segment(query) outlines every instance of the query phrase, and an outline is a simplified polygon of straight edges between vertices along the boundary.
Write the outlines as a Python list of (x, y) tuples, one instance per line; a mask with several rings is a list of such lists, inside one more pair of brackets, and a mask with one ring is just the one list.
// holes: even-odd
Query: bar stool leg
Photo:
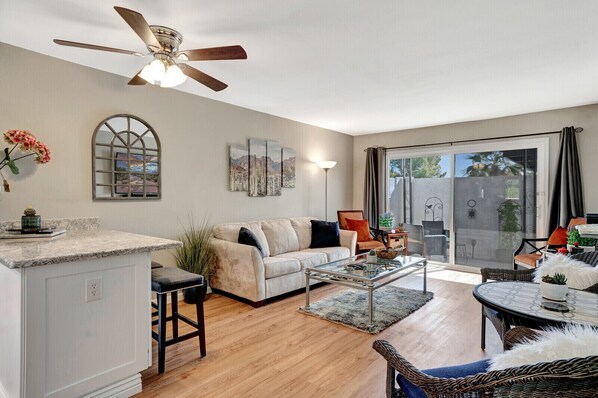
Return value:
[(199, 335), (200, 353), (200, 357), (205, 357), (206, 355), (205, 327), (204, 316), (203, 300), (202, 293), (203, 286), (196, 288), (197, 293), (196, 296), (196, 305), (197, 319), (197, 323), (199, 327)]
[(158, 370), (159, 374), (164, 373), (165, 367), (166, 334), (167, 316), (167, 293), (161, 293), (157, 294), (158, 308), (158, 351)]
[(171, 302), (172, 322), (173, 334), (173, 338), (178, 338), (178, 291), (175, 291), (171, 293)]

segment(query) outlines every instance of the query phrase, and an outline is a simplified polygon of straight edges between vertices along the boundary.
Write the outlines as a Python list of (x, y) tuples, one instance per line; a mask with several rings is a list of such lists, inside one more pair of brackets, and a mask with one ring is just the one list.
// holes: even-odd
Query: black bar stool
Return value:
[[(153, 313), (152, 316), (158, 315), (158, 320), (152, 320), (152, 326), (158, 324), (158, 334), (152, 330), (152, 336), (158, 343), (158, 369), (159, 373), (163, 373), (165, 368), (165, 353), (166, 347), (194, 337), (199, 336), (200, 353), (200, 357), (206, 356), (205, 331), (202, 290), (204, 282), (203, 276), (192, 273), (173, 267), (166, 267), (156, 268), (152, 267), (152, 278), (151, 283), (152, 289), (157, 295), (157, 305), (152, 302), (152, 307), (158, 309), (157, 313)], [(197, 318), (196, 322), (183, 315), (178, 313), (178, 290), (197, 287), (197, 302), (196, 306)], [(179, 336), (178, 331), (178, 320), (183, 321), (196, 329), (195, 331)], [(172, 321), (173, 335), (172, 339), (166, 340), (166, 326), (168, 321)], [(168, 293), (171, 293), (171, 316), (167, 316), (167, 303)]]

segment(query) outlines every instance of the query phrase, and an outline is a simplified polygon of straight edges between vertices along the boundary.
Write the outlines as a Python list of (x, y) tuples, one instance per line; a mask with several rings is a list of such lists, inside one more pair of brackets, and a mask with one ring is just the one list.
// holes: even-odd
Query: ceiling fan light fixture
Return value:
[(163, 79), (165, 75), (166, 69), (165, 65), (163, 61), (158, 59), (154, 59), (151, 63), (145, 66), (139, 74), (139, 76), (145, 80), (149, 83), (159, 85)]
[(161, 82), (161, 87), (169, 88), (177, 86), (185, 82), (187, 78), (183, 73), (178, 65), (172, 63), (167, 69)]

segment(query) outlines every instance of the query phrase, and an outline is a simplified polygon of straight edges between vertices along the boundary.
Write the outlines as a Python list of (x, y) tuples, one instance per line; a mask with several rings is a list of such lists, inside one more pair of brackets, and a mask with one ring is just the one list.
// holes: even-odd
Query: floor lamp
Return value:
[(327, 181), (328, 171), (335, 166), (337, 162), (335, 161), (319, 161), (318, 160), (317, 165), (325, 171), (325, 221), (328, 221), (327, 214), (328, 207), (327, 200)]

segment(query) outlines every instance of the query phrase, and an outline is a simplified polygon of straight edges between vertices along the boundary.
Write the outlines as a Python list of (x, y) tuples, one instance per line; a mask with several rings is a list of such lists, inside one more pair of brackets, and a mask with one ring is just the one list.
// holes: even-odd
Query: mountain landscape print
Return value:
[(267, 144), (265, 140), (253, 139), (249, 139), (249, 196), (267, 196)]
[(279, 143), (275, 141), (267, 141), (267, 196), (281, 196), (281, 168), (282, 161), (281, 147)]
[(247, 146), (234, 144), (229, 144), (229, 191), (246, 191), (251, 197), (266, 196), (280, 196), (283, 188), (295, 188), (296, 180), (296, 153), (293, 149), (281, 146), (278, 141), (249, 138)]
[(249, 182), (249, 156), (247, 147), (240, 145), (230, 145), (229, 150), (229, 191), (247, 191)]
[(295, 188), (296, 180), (295, 174), (296, 172), (296, 154), (294, 150), (290, 148), (282, 148), (282, 164), (281, 183), (283, 188)]

